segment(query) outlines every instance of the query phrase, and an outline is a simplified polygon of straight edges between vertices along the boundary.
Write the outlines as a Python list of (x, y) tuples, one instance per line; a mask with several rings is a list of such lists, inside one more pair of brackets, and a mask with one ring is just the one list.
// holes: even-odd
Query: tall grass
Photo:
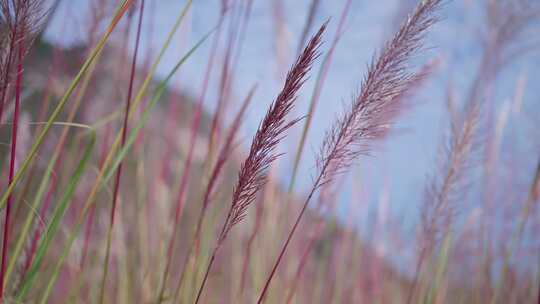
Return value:
[(248, 155), (241, 167), (238, 177), (238, 181), (233, 192), (230, 208), (209, 261), (195, 302), (198, 303), (217, 253), (233, 227), (240, 223), (246, 215), (247, 209), (254, 201), (258, 192), (263, 188), (267, 178), (267, 171), (272, 164), (280, 155), (274, 151), (285, 135), (286, 131), (298, 122), (298, 118), (287, 121), (287, 114), (293, 109), (297, 94), (304, 83), (313, 63), (319, 56), (318, 50), (321, 43), (322, 36), (326, 28), (325, 23), (310, 41), (287, 75), (283, 88), (276, 99), (272, 104), (255, 135)]
[[(40, 1), (4, 1), (1, 3), (2, 13), (6, 21), (9, 40), (8, 55), (3, 82), (4, 86), (0, 108), (0, 118), (1, 120), (2, 111), (9, 78), (12, 56), (16, 53), (15, 105), (12, 126), (8, 184), (13, 183), (15, 171), (18, 131), (20, 115), (22, 83), (23, 77), (23, 62), (27, 46), (27, 40), (32, 40), (36, 27), (39, 27), (43, 3)], [(10, 194), (7, 198), (5, 217), (3, 231), (2, 254), (0, 273), (0, 298), (3, 297), (4, 278), (7, 264), (7, 249), (9, 241), (12, 200), (13, 196)]]
[(359, 155), (368, 152), (370, 142), (381, 138), (387, 133), (388, 129), (400, 106), (398, 97), (408, 88), (415, 77), (407, 69), (408, 60), (421, 48), (421, 41), (426, 32), (435, 21), (434, 12), (441, 6), (441, 1), (422, 1), (416, 9), (378, 56), (371, 65), (359, 93), (343, 116), (338, 119), (327, 133), (317, 160), (317, 173), (310, 191), (296, 220), (282, 248), (272, 269), (257, 303), (263, 302), (273, 277), (300, 222), (316, 190), (323, 185), (331, 182), (337, 175), (345, 172)]
[[(136, 67), (140, 41), (144, 10), (144, 0), (141, 0), (138, 20), (137, 25), (136, 39), (131, 68), (128, 87), (128, 91), (126, 99), (126, 104), (123, 121), (120, 148), (125, 147), (128, 128), (129, 113), (131, 108), (132, 97)], [(117, 168), (113, 191), (111, 208), (110, 223), (107, 235), (107, 240), (103, 276), (100, 297), (100, 302), (104, 303), (104, 294), (108, 271), (109, 260), (112, 237), (112, 233), (115, 217), (120, 185), (120, 181), (122, 173), (122, 162), (120, 162)]]
[[(120, 0), (53, 1), (27, 0), (0, 0), (0, 209), (3, 213), (0, 289), (1, 303), (522, 303), (540, 303), (540, 272), (537, 235), (539, 226), (540, 172), (537, 127), (538, 106), (528, 101), (535, 98), (534, 67), (519, 70), (523, 62), (533, 66), (538, 47), (535, 35), (540, 25), (540, 8), (535, 0), (503, 1), (421, 0), (400, 2), (394, 18), (383, 19), (376, 29), (381, 32), (395, 31), (373, 56), (351, 98), (328, 127), (310, 165), (305, 150), (316, 142), (316, 132), (327, 125), (325, 118), (343, 96), (336, 94), (334, 77), (357, 74), (358, 62), (343, 62), (342, 56), (362, 53), (347, 43), (372, 34), (372, 28), (351, 26), (371, 23), (370, 8), (387, 4), (311, 0), (299, 1), (218, 0), (207, 6), (199, 1)], [(459, 12), (460, 23), (474, 22), (474, 31), (460, 33), (456, 49), (445, 49), (427, 35), (451, 31), (449, 18), (457, 8), (468, 8), (479, 14)], [(406, 174), (369, 156), (380, 156), (379, 145), (400, 156), (401, 167), (422, 170), (423, 154), (408, 152), (411, 145), (435, 152), (425, 172)], [(48, 41), (48, 29), (80, 39), (80, 45), (64, 46)], [(406, 143), (395, 140), (394, 125), (425, 126), (407, 134)], [(272, 103), (266, 104), (273, 79), (281, 85)], [(249, 57), (255, 57), (265, 71), (252, 75)], [(164, 7), (174, 18), (168, 28), (159, 20)], [(466, 78), (457, 63), (470, 57), (476, 64), (469, 64)], [(251, 124), (259, 108), (267, 109), (256, 128)], [(429, 121), (405, 113), (427, 110)], [(477, 51), (464, 56), (463, 45), (474, 43)], [(273, 57), (266, 58), (259, 42), (266, 41)], [(402, 177), (426, 174), (425, 184)], [(386, 174), (384, 190), (379, 188), (377, 177)], [(440, 134), (439, 146), (427, 134)], [(440, 119), (441, 133), (430, 125)], [(215, 10), (215, 20), (207, 16), (207, 10)], [(337, 19), (327, 12), (337, 7)], [(313, 26), (332, 17), (317, 30)], [(272, 27), (259, 32), (263, 23)], [(178, 41), (184, 51), (172, 47)], [(520, 73), (515, 85), (510, 79)], [(447, 92), (438, 92), (441, 83)]]

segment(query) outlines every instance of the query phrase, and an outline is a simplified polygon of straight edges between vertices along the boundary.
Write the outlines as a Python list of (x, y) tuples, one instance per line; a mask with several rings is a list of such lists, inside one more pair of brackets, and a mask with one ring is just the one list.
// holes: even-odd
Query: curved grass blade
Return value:
[(79, 162), (59, 203), (55, 210), (54, 209), (52, 220), (48, 225), (45, 233), (36, 251), (36, 255), (29, 270), (22, 283), (21, 288), (17, 296), (17, 301), (22, 301), (30, 289), (35, 279), (47, 250), (58, 230), (61, 220), (70, 204), (73, 195), (91, 157), (96, 138), (96, 134), (94, 130), (90, 130), (90, 140), (86, 147), (83, 156)]
[[(114, 167), (118, 165), (123, 157), (127, 154), (137, 135), (148, 119), (150, 112), (164, 92), (167, 84), (170, 80), (183, 64), (207, 38), (212, 32), (213, 30), (206, 35), (189, 51), (184, 55), (158, 87), (155, 92), (152, 100), (145, 109), (142, 119), (138, 123), (132, 130), (124, 148), (120, 150), (120, 152), (112, 166), (110, 166), (105, 179), (102, 180), (105, 181), (113, 175), (114, 171)], [(66, 259), (82, 225), (87, 210), (91, 207), (88, 203), (84, 208), (82, 214), (77, 220), (75, 227), (73, 228), (60, 257), (58, 258), (52, 274), (48, 281), (47, 286), (41, 300), (41, 303), (46, 303), (51, 291), (58, 276), (65, 259)]]
[[(134, 100), (128, 115), (128, 120), (135, 113), (143, 99), (156, 71), (159, 64), (169, 46), (174, 36), (191, 6), (193, 0), (189, 0), (185, 5), (168, 35), (160, 51), (143, 83)], [(94, 198), (98, 190), (104, 183), (102, 182), (105, 173), (109, 172), (107, 168), (110, 166), (113, 155), (118, 148), (121, 142), (121, 136), (123, 129), (122, 127), (118, 133), (102, 166), (96, 178), (96, 184), (92, 189), (85, 204), (87, 206), (91, 205)]]
[(212, 33), (215, 30), (211, 30), (197, 42), (198, 43), (187, 52), (175, 66), (167, 76), (159, 85), (156, 89), (154, 96), (145, 109), (141, 118), (136, 125), (131, 131), (123, 148), (119, 150), (118, 154), (111, 165), (108, 169), (104, 179), (103, 178), (103, 183), (107, 183), (114, 173), (116, 169), (125, 157), (135, 141), (140, 131), (144, 126), (148, 120), (152, 109), (154, 108), (157, 103), (161, 98), (167, 87), (168, 83), (172, 77), (187, 60), (204, 42)]
[(8, 198), (13, 191), (18, 182), (33, 160), (54, 122), (58, 117), (77, 86), (90, 67), (103, 49), (111, 34), (123, 15), (125, 14), (130, 6), (133, 2), (133, 0), (124, 0), (117, 8), (113, 19), (104, 34), (90, 54), (77, 74), (60, 100), (58, 104), (52, 113), (44, 127), (34, 142), (27, 156), (22, 163), (9, 186), (0, 199), (0, 208), (4, 208)]
[[(10, 277), (16, 264), (17, 260), (20, 256), (28, 234), (32, 225), (35, 213), (29, 212), (26, 217), (20, 231), (14, 248), (12, 252), (12, 258), (11, 258), (6, 271), (6, 283), (10, 281)], [(54, 154), (49, 163), (42, 179), (40, 183), (35, 197), (30, 207), (31, 210), (38, 210), (48, 185), (57, 159), (59, 154)], [(78, 123), (56, 122), (52, 125), (60, 126), (64, 126), (88, 129), (93, 130), (90, 126)], [(46, 124), (44, 123), (32, 123), (32, 125), (37, 125)]]

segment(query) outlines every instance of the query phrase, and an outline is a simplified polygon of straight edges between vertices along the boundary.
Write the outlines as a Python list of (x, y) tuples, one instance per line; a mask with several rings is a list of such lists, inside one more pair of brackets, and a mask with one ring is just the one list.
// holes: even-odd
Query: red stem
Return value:
[[(136, 37), (136, 43), (132, 62), (129, 85), (128, 94), (127, 96), (123, 124), (121, 142), (121, 148), (124, 147), (127, 135), (129, 112), (130, 112), (132, 95), (134, 82), (134, 78), (136, 70), (137, 57), (138, 53), (142, 24), (143, 15), (144, 11), (144, 4), (145, 0), (141, 0), (140, 12)], [(122, 160), (119, 164), (117, 169), (113, 197), (112, 208), (110, 216), (110, 223), (111, 227), (113, 226), (115, 217), (115, 212), (117, 204), (117, 200), (120, 180), (122, 172), (122, 167), (123, 163)]]
[[(32, 262), (36, 251), (38, 242), (41, 236), (42, 230), (40, 227), (35, 232), (32, 240), (30, 249), (27, 256), (24, 264), (25, 266), (22, 273), (21, 272), (21, 277), (24, 277)], [(50, 205), (52, 201), (52, 195), (54, 191), (54, 188), (57, 182), (57, 178), (53, 175), (51, 179), (51, 186), (46, 195), (43, 207), (40, 210), (40, 218), (45, 218), (46, 212)]]
[(240, 288), (238, 294), (240, 300), (242, 296), (245, 288), (245, 287), (248, 268), (252, 250), (252, 247), (256, 237), (257, 233), (259, 232), (262, 221), (262, 219), (264, 204), (257, 204), (256, 216), (254, 225), (253, 230), (247, 241), (245, 251), (242, 269), (240, 284)]
[(426, 247), (422, 246), (416, 266), (412, 284), (408, 291), (407, 296), (407, 302), (405, 303), (409, 304), (412, 303), (419, 281), (419, 277), (421, 269), (422, 268), (426, 253)]
[[(84, 268), (86, 259), (87, 257), (89, 248), (91, 235), (94, 224), (95, 216), (95, 205), (93, 204), (89, 209), (88, 219), (86, 225), (84, 234), (83, 249), (81, 256), (80, 265), (80, 272), (82, 272)], [(110, 125), (107, 125), (104, 132), (103, 146), (102, 149), (100, 159), (101, 166), (103, 166), (108, 152), (107, 147), (107, 143), (109, 142), (111, 130)]]
[[(192, 122), (188, 149), (188, 153), (185, 160), (178, 193), (172, 234), (168, 242), (167, 253), (167, 260), (162, 279), (158, 302), (161, 301), (161, 298), (166, 286), (171, 263), (174, 253), (175, 242), (177, 237), (178, 227), (183, 209), (184, 205), (185, 193), (190, 173), (192, 159), (198, 133), (204, 100), (206, 95), (213, 66), (221, 34), (221, 25), (225, 16), (222, 13), (217, 28), (217, 33), (214, 39), (208, 64), (206, 68), (205, 75), (203, 81), (201, 93), (199, 97)], [(185, 269), (183, 268), (180, 279), (180, 283), (183, 280)]]
[(224, 145), (219, 154), (218, 159), (211, 172), (210, 178), (205, 190), (203, 200), (196, 227), (194, 236), (191, 244), (185, 257), (182, 268), (182, 273), (178, 285), (178, 291), (181, 286), (184, 278), (184, 270), (186, 269), (194, 249), (196, 258), (199, 254), (200, 236), (202, 230), (202, 226), (209, 206), (211, 196), (218, 180), (218, 178), (223, 168), (231, 153), (233, 144), (244, 114), (252, 98), (256, 88), (255, 85), (250, 91), (243, 103), (241, 108), (235, 117), (231, 126), (228, 134), (226, 137)]
[(218, 134), (220, 125), (220, 117), (225, 110), (225, 106), (229, 97), (229, 91), (231, 84), (229, 77), (232, 55), (238, 31), (238, 25), (234, 22), (239, 18), (235, 18), (234, 13), (229, 22), (229, 34), (225, 56), (221, 72), (217, 107), (211, 123), (208, 153), (211, 153), (214, 142)]
[[(19, 115), (20, 109), (21, 91), (23, 71), (22, 64), (25, 50), (24, 47), (24, 26), (20, 32), (20, 39), (18, 43), (19, 50), (18, 57), (16, 88), (15, 113), (14, 111), (13, 121), (11, 143), (11, 149), (9, 179), (9, 184), (12, 183), (15, 172), (16, 151), (17, 141), (17, 135)], [(9, 242), (10, 214), (12, 202), (12, 194), (9, 194), (7, 201), (3, 235), (1, 268), (0, 273), (0, 301), (3, 301), (4, 283), (4, 279), (6, 267), (8, 250), (7, 249)], [(13, 33), (13, 38), (16, 37), (17, 32), (14, 28)], [(16, 18), (16, 24), (18, 19)]]
[(203, 281), (201, 282), (201, 286), (199, 287), (195, 304), (198, 304), (206, 283), (212, 266), (218, 251), (220, 248), (225, 238), (226, 234), (227, 227), (230, 220), (231, 220), (233, 208), (231, 208), (228, 213), (227, 217), (224, 223), (216, 244), (213, 251), (204, 275)]
[(88, 253), (90, 242), (90, 238), (93, 226), (95, 213), (95, 207), (93, 204), (90, 208), (89, 212), (87, 226), (86, 224), (84, 235), (83, 247), (79, 268), (80, 266), (80, 268), (81, 273), (84, 268), (84, 267)]
[[(323, 178), (325, 172), (330, 164), (330, 160), (332, 160), (332, 154), (335, 152), (332, 152), (325, 162), (306, 199), (303, 204), (302, 208), (284, 244), (267, 280), (263, 289), (257, 302), (259, 304), (263, 303), (270, 284), (275, 274), (280, 263), (284, 256), (290, 242), (295, 232), (298, 227), (301, 220), (312, 198), (319, 186)], [(338, 143), (343, 134), (343, 131), (341, 131), (338, 139)]]
[(293, 281), (292, 281), (290, 290), (288, 294), (286, 303), (288, 304), (292, 303), (292, 300), (295, 294), (297, 286), (301, 276), (309, 257), (310, 253), (322, 231), (323, 226), (325, 222), (321, 220), (317, 225), (316, 231), (313, 235), (309, 240), (305, 248), (301, 257), (300, 262), (297, 268)]
[(218, 242), (218, 244), (215, 248), (213, 252), (205, 273), (201, 286), (198, 291), (197, 297), (195, 301), (195, 304), (198, 304), (200, 300), (201, 295), (208, 278), (210, 271), (216, 256), (221, 244), (221, 242)]
[[(131, 103), (137, 60), (138, 55), (144, 10), (144, 6), (145, 0), (141, 0), (137, 29), (135, 47), (132, 61), (128, 91), (122, 129), (121, 144), (121, 148), (124, 147), (127, 135), (129, 114), (131, 107)], [(118, 166), (115, 178), (114, 190), (112, 200), (112, 206), (110, 216), (110, 224), (109, 228), (112, 232), (114, 224), (117, 206), (118, 193), (120, 188), (120, 181), (122, 173), (122, 168), (123, 162), (121, 161)], [(105, 262), (107, 266), (110, 256), (107, 251)], [(106, 281), (107, 270), (104, 274), (103, 281)], [(108, 247), (109, 251), (110, 247)]]

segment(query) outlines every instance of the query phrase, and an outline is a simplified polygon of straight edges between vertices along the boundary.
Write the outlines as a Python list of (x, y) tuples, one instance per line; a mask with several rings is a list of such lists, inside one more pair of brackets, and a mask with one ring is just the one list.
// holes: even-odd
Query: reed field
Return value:
[(540, 0), (525, 0), (0, 0), (0, 303), (340, 303), (439, 303), (540, 304), (540, 103), (538, 84), (540, 61)]

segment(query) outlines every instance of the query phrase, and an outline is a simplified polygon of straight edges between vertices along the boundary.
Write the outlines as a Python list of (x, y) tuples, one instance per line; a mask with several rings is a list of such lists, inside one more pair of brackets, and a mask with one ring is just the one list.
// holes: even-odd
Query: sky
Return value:
[[(410, 109), (396, 122), (395, 130), (387, 140), (376, 145), (371, 155), (360, 159), (338, 188), (340, 195), (339, 213), (344, 217), (351, 208), (359, 208), (367, 219), (377, 211), (376, 218), (401, 217), (412, 224), (416, 221), (425, 186), (430, 174), (437, 168), (436, 155), (448, 125), (445, 109), (446, 90), (451, 82), (457, 93), (458, 100), (463, 99), (478, 66), (481, 50), (479, 34), (485, 31), (482, 12), (477, 1), (455, 0), (448, 2), (440, 13), (441, 20), (430, 32), (427, 38), (428, 51), (414, 60), (420, 65), (428, 59), (438, 58), (441, 64), (421, 91), (411, 101)], [(321, 142), (325, 131), (358, 88), (371, 58), (393, 31), (399, 0), (353, 0), (346, 24), (346, 31), (339, 43), (313, 121), (300, 171), (297, 190), (300, 194), (309, 187), (314, 169), (314, 154)], [(287, 54), (281, 67), (276, 55), (272, 9), (272, 0), (254, 0), (254, 7), (234, 87), (234, 99), (240, 101), (254, 84), (258, 83), (258, 89), (243, 125), (244, 146), (248, 145), (256, 127), (279, 90), (286, 67), (292, 63), (309, 7), (309, 0), (283, 0), (284, 48)], [(537, 51), (518, 60), (504, 72), (494, 89), (493, 100), (489, 101), (497, 113), (507, 105), (514, 92), (514, 88), (519, 79), (527, 79), (523, 105), (523, 123), (525, 131), (534, 128), (535, 115), (539, 113), (538, 89), (533, 80), (538, 79), (540, 68), (540, 57)], [(218, 0), (195, 0), (187, 19), (158, 70), (158, 75), (164, 75), (191, 45), (217, 24), (219, 5)], [(63, 16), (68, 6), (63, 2), (46, 35), (49, 40), (68, 45), (83, 40), (85, 24), (88, 20), (88, 1), (74, 0), (70, 5), (73, 19), (66, 28)], [(152, 35), (143, 33), (142, 48), (149, 45), (160, 46), (183, 6), (185, 1), (159, 0), (149, 6), (155, 5), (154, 15), (144, 17), (147, 24), (154, 23)], [(199, 92), (208, 56), (210, 43), (206, 43), (189, 61), (173, 83), (196, 96)], [(315, 21), (315, 27), (331, 17), (330, 25), (325, 37), (327, 43), (322, 47), (325, 52), (333, 38), (339, 17), (346, 0), (323, 0)], [(286, 153), (277, 169), (283, 185), (287, 185), (296, 146), (301, 130), (301, 125), (293, 130), (280, 149)], [(301, 116), (307, 112), (316, 74), (320, 65), (319, 61), (310, 79), (301, 91), (294, 115)], [(510, 141), (514, 148), (525, 153), (539, 150), (538, 141), (528, 140), (525, 134), (517, 133)], [(211, 79), (211, 93), (206, 100), (206, 108), (211, 112), (215, 107), (218, 76)], [(530, 165), (523, 168), (523, 179), (530, 175)], [(524, 165), (537, 161), (532, 159)], [(537, 28), (530, 33), (539, 33)]]

